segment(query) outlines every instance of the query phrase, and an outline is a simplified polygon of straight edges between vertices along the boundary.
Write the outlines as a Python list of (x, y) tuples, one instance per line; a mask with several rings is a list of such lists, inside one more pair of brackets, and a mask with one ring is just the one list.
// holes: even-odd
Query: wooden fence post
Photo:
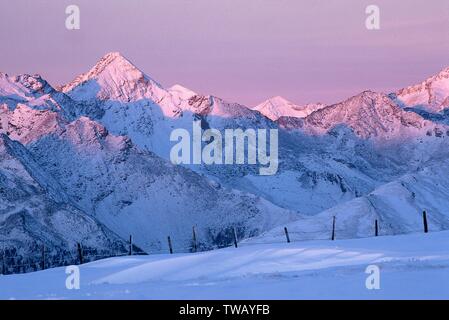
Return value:
[(132, 239), (132, 235), (130, 235), (129, 240), (129, 255), (133, 255), (133, 249), (132, 251), (133, 244)]
[(375, 235), (377, 238), (378, 234), (378, 221), (376, 218), (375, 223)]
[(197, 244), (197, 240), (196, 233), (194, 225), (192, 228), (193, 234), (193, 246), (194, 252), (197, 252), (197, 248), (198, 248)]
[(2, 273), (0, 274), (5, 275), (6, 275), (6, 271), (5, 256), (5, 249), (3, 245), (2, 258)]
[(423, 221), (424, 229), (424, 233), (428, 233), (428, 229), (427, 216), (425, 209), (423, 212)]
[(42, 247), (42, 270), (46, 269), (45, 268), (45, 258), (46, 260), (45, 253), (45, 244), (43, 244)]
[(168, 236), (168, 242), (169, 250), (170, 254), (173, 254), (173, 251), (172, 244), (170, 236)]
[(235, 248), (238, 248), (237, 234), (235, 226), (233, 229), (234, 243)]
[(336, 218), (337, 217), (333, 216), (332, 231), (332, 235), (331, 239), (334, 240), (335, 240), (335, 226)]
[(80, 243), (77, 243), (77, 248), (79, 259), (79, 264), (83, 264), (83, 251)]
[(290, 239), (287, 227), (284, 227), (284, 231), (286, 236), (287, 242), (288, 243), (290, 243)]

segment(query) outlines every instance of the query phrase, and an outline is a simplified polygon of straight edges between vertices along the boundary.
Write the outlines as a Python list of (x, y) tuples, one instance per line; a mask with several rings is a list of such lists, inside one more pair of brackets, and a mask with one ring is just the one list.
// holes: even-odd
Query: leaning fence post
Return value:
[(428, 233), (428, 229), (427, 216), (425, 209), (423, 212), (423, 221), (424, 229), (424, 233)]
[(375, 235), (377, 238), (378, 234), (378, 221), (376, 218), (375, 223)]
[(45, 244), (43, 244), (42, 247), (42, 270), (46, 269), (45, 268), (45, 258), (46, 260), (45, 253)]
[(194, 225), (192, 229), (193, 233), (193, 246), (194, 252), (197, 252), (197, 240), (196, 233)]
[(170, 236), (168, 236), (168, 242), (169, 250), (170, 254), (173, 254), (173, 251), (172, 244)]
[(77, 243), (77, 248), (79, 259), (79, 263), (82, 264), (83, 264), (83, 253), (82, 248), (80, 243)]
[(236, 229), (234, 226), (233, 230), (234, 244), (235, 248), (238, 248), (237, 234)]
[(286, 236), (287, 242), (288, 243), (290, 243), (290, 239), (287, 227), (284, 227), (284, 231)]
[(133, 251), (132, 249), (133, 245), (132, 240), (132, 235), (130, 235), (129, 240), (129, 255), (133, 255)]
[(335, 240), (335, 222), (336, 218), (337, 217), (333, 216), (332, 232), (332, 236), (331, 239), (334, 240)]

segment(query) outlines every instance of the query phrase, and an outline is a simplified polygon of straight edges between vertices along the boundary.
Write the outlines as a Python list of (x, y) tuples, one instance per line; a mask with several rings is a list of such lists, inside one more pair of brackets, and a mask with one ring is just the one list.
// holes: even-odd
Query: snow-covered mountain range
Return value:
[[(448, 229), (449, 220), (444, 211), (449, 176), (438, 166), (449, 161), (449, 129), (445, 111), (449, 95), (448, 69), (418, 85), (389, 94), (366, 91), (339, 103), (330, 105), (316, 104), (298, 106), (280, 97), (270, 99), (253, 109), (212, 96), (197, 93), (179, 84), (166, 88), (136, 67), (121, 54), (114, 52), (106, 55), (88, 71), (64, 86), (54, 88), (39, 75), (10, 76), (0, 72), (0, 120), (2, 135), (0, 178), (2, 206), (0, 213), (0, 240), (8, 250), (19, 247), (25, 249), (15, 252), (17, 259), (24, 259), (34, 250), (31, 243), (44, 243), (49, 250), (66, 250), (78, 241), (97, 249), (126, 247), (125, 239), (132, 235), (136, 246), (149, 253), (167, 250), (166, 237), (171, 235), (176, 251), (188, 251), (192, 246), (192, 226), (196, 227), (201, 248), (210, 248), (231, 243), (235, 227), (239, 238), (257, 236), (289, 223), (301, 225), (301, 231), (327, 232), (329, 216), (336, 215), (345, 222), (345, 237), (366, 236), (373, 219), (378, 218), (389, 234), (416, 231), (419, 212), (425, 209), (429, 211), (431, 229)], [(170, 134), (176, 127), (192, 131), (192, 120), (201, 120), (203, 128), (279, 129), (279, 170), (275, 176), (259, 176), (253, 165), (174, 165), (168, 160), (171, 147)]]

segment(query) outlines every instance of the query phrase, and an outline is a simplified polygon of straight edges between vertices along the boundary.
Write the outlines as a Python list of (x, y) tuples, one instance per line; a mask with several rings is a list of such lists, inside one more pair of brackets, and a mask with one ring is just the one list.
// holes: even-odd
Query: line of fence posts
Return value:
[[(198, 247), (197, 236), (195, 226), (192, 227), (193, 251), (198, 252)], [(332, 218), (332, 228), (331, 239), (332, 241), (336, 239), (336, 218), (334, 215)], [(423, 218), (424, 232), (428, 233), (427, 213), (424, 209), (423, 214)], [(77, 243), (78, 252), (80, 264), (84, 263), (83, 262), (83, 254), (81, 244)], [(235, 248), (238, 248), (238, 242), (237, 231), (235, 227), (233, 229), (233, 236), (234, 244)], [(132, 235), (130, 235), (129, 240), (129, 255), (133, 255), (133, 244)], [(170, 236), (167, 237), (169, 250), (170, 254), (173, 254), (173, 249), (172, 240)], [(379, 224), (378, 219), (375, 219), (375, 237), (379, 237)], [(284, 231), (286, 238), (287, 243), (290, 243), (291, 241), (287, 227), (284, 227)], [(45, 246), (43, 246), (42, 253), (43, 259), (42, 266), (43, 270), (45, 267)], [(2, 263), (2, 271), (4, 268), (4, 258), (3, 256)], [(3, 252), (4, 257), (4, 251)]]
[[(196, 230), (194, 225), (192, 228), (193, 252), (198, 252), (198, 244)], [(336, 216), (332, 216), (332, 227), (331, 240), (336, 240)], [(83, 262), (83, 252), (81, 244), (77, 242), (78, 255), (80, 264), (84, 263)], [(427, 213), (424, 209), (423, 214), (423, 218), (424, 232), (428, 233)], [(237, 231), (235, 227), (233, 229), (233, 239), (235, 248), (238, 248), (238, 240)], [(129, 240), (129, 255), (133, 255), (133, 239), (131, 234)], [(173, 254), (173, 249), (172, 240), (170, 236), (167, 237), (169, 250), (170, 254)], [(42, 249), (42, 269), (45, 269), (45, 247), (43, 244)], [(379, 236), (379, 223), (377, 219), (375, 219), (375, 237)], [(287, 227), (284, 227), (284, 231), (287, 243), (290, 243), (291, 241)], [(4, 269), (4, 251), (3, 249), (2, 272)]]
[[(198, 251), (198, 244), (196, 231), (195, 226), (192, 227), (193, 247), (193, 251), (196, 252)], [(46, 267), (46, 249), (45, 244), (42, 244), (41, 250), (42, 260), (41, 265), (43, 271)], [(77, 243), (77, 249), (79, 264), (83, 264), (84, 260), (82, 247), (81, 243)], [(424, 233), (428, 233), (428, 228), (427, 213), (425, 209), (422, 214), (423, 222)], [(336, 236), (336, 218), (334, 215), (332, 218), (332, 226), (331, 241), (335, 240)], [(6, 267), (5, 260), (5, 249), (3, 249), (2, 252), (1, 274), (5, 274)], [(233, 230), (233, 239), (235, 248), (238, 248), (238, 240), (237, 231), (234, 226)], [(133, 239), (131, 234), (129, 240), (129, 255), (133, 255)], [(169, 250), (170, 254), (173, 254), (173, 249), (172, 240), (170, 236), (167, 237)], [(375, 237), (379, 237), (379, 224), (378, 219), (375, 219)], [(291, 241), (287, 227), (284, 227), (284, 231), (287, 243), (290, 243)]]
[[(195, 226), (192, 227), (193, 245), (193, 252), (197, 252), (198, 246), (197, 238)], [(331, 239), (333, 242), (336, 238), (336, 216), (332, 216), (332, 228)], [(423, 210), (423, 215), (424, 233), (428, 233), (427, 213)], [(374, 233), (375, 237), (379, 237), (379, 223), (378, 219), (375, 219), (374, 224)], [(234, 244), (235, 248), (238, 248), (238, 240), (236, 228), (234, 226), (233, 231), (233, 236)], [(284, 231), (287, 243), (290, 243), (291, 241), (287, 227), (284, 227)], [(173, 250), (172, 241), (170, 236), (168, 236), (168, 243), (170, 254), (173, 254)], [(132, 254), (132, 236), (130, 236), (130, 254)]]

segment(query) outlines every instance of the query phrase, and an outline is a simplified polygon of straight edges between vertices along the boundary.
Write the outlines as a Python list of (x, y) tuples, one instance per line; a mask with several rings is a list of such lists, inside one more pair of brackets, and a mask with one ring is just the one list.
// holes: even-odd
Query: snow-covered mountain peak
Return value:
[(158, 100), (162, 96), (167, 94), (161, 85), (145, 74), (127, 59), (118, 52), (113, 52), (105, 55), (87, 72), (82, 74), (60, 89), (75, 100), (82, 101), (95, 99), (106, 100), (125, 102), (135, 101), (147, 98)]
[(104, 72), (111, 72), (111, 75), (119, 76), (121, 72), (122, 73), (132, 72), (140, 76), (143, 74), (137, 67), (121, 54), (117, 52), (113, 52), (105, 55), (100, 59), (90, 71), (86, 74), (88, 78), (100, 76)]
[(10, 76), (5, 73), (0, 73), (0, 95), (4, 97), (8, 97), (9, 99), (22, 100), (28, 100), (49, 93), (54, 92), (54, 88), (45, 80), (39, 75), (33, 75), (25, 74), (14, 76)]
[(30, 93), (47, 94), (53, 92), (55, 89), (44, 79), (39, 74), (31, 75), (27, 74), (23, 74), (14, 77), (14, 81), (19, 83), (29, 90), (32, 92)]
[(87, 152), (95, 155), (101, 150), (116, 153), (118, 152), (124, 155), (128, 149), (132, 147), (130, 139), (125, 136), (118, 136), (110, 134), (106, 128), (97, 122), (83, 116), (65, 126), (64, 130), (61, 136), (75, 146), (84, 152)]
[(365, 98), (370, 98), (372, 99), (381, 98), (385, 96), (387, 96), (383, 93), (370, 90), (365, 90), (353, 97), (360, 97), (358, 96)]
[(100, 77), (103, 73), (107, 73), (106, 75), (112, 76), (115, 78), (119, 77), (123, 74), (129, 73), (129, 72), (139, 77), (143, 75), (143, 73), (127, 59), (124, 56), (117, 52), (113, 52), (105, 55), (86, 73), (82, 74), (69, 84), (63, 87), (64, 91), (68, 91), (75, 86), (84, 81)]
[(295, 105), (293, 103), (281, 96), (275, 96), (265, 101), (271, 103), (274, 105), (278, 105), (287, 104)]
[(116, 51), (114, 52), (110, 52), (104, 55), (102, 59), (106, 61), (107, 60), (111, 61), (117, 59), (128, 61), (120, 52)]
[(255, 110), (259, 112), (268, 118), (274, 121), (278, 120), (281, 117), (286, 117), (303, 118), (307, 116), (311, 113), (326, 106), (320, 103), (314, 104), (308, 104), (300, 106), (295, 104), (288, 100), (280, 96), (275, 96), (265, 101), (253, 108)]
[(449, 107), (449, 66), (435, 75), (430, 77), (419, 84), (407, 87), (400, 90), (396, 93), (397, 99), (403, 104), (408, 107), (415, 107), (430, 112), (439, 112)]
[[(10, 115), (10, 123), (16, 122), (20, 127), (30, 125), (36, 120), (34, 117), (37, 113), (43, 115), (45, 110), (55, 112), (59, 112), (61, 116), (72, 119), (74, 115), (71, 111), (80, 108), (78, 104), (65, 94), (56, 90), (43, 78), (37, 74), (33, 75), (25, 74), (10, 76), (4, 73), (0, 75), (0, 105), (6, 106), (13, 114)], [(24, 119), (33, 120), (29, 122)], [(52, 114), (49, 118), (53, 118)], [(23, 113), (21, 112), (27, 110)]]
[[(228, 103), (217, 97), (200, 95), (193, 91), (178, 84), (166, 89), (146, 75), (120, 54), (115, 52), (106, 55), (89, 71), (79, 76), (72, 82), (62, 87), (61, 91), (74, 100), (82, 103), (89, 102), (98, 111), (98, 102), (109, 105), (106, 109), (110, 109), (113, 104), (114, 108), (127, 109), (130, 103), (137, 103), (142, 106), (153, 106), (153, 113), (160, 113), (165, 117), (175, 118), (189, 112), (194, 114), (230, 118), (244, 116), (254, 117), (255, 112), (244, 106), (234, 103)], [(121, 104), (116, 105), (116, 101)]]
[(364, 139), (371, 138), (389, 139), (398, 138), (406, 138), (415, 131), (415, 134), (422, 133), (422, 129), (433, 126), (432, 124), (413, 112), (409, 112), (405, 111), (386, 94), (370, 91), (365, 91), (340, 103), (329, 106), (316, 111), (307, 116), (301, 124), (308, 132), (319, 133), (326, 132), (340, 125), (346, 126), (352, 129), (356, 135)]
[(177, 84), (176, 84), (171, 87), (168, 90), (172, 95), (177, 96), (182, 99), (185, 100), (187, 100), (191, 98), (192, 97), (197, 95), (197, 93), (181, 85)]
[(187, 104), (184, 105), (184, 111), (189, 111), (198, 115), (207, 116), (211, 121), (213, 117), (217, 121), (228, 119), (232, 119), (237, 122), (244, 123), (248, 123), (257, 119), (264, 118), (259, 113), (241, 104), (228, 102), (218, 97), (210, 95), (209, 96), (197, 95), (190, 98)]
[(386, 104), (389, 105), (394, 105), (391, 100), (386, 94), (372, 91), (371, 90), (367, 90), (349, 98), (343, 102), (342, 101), (342, 106), (348, 109), (367, 108), (376, 108)]
[(445, 80), (449, 79), (449, 67), (446, 67), (442, 69), (437, 73), (429, 77), (421, 83), (428, 83), (437, 81), (441, 80)]
[(449, 67), (447, 67), (445, 68), (438, 73), (438, 74), (433, 77), (438, 80), (439, 79), (444, 79), (442, 78), (446, 79), (449, 78)]

